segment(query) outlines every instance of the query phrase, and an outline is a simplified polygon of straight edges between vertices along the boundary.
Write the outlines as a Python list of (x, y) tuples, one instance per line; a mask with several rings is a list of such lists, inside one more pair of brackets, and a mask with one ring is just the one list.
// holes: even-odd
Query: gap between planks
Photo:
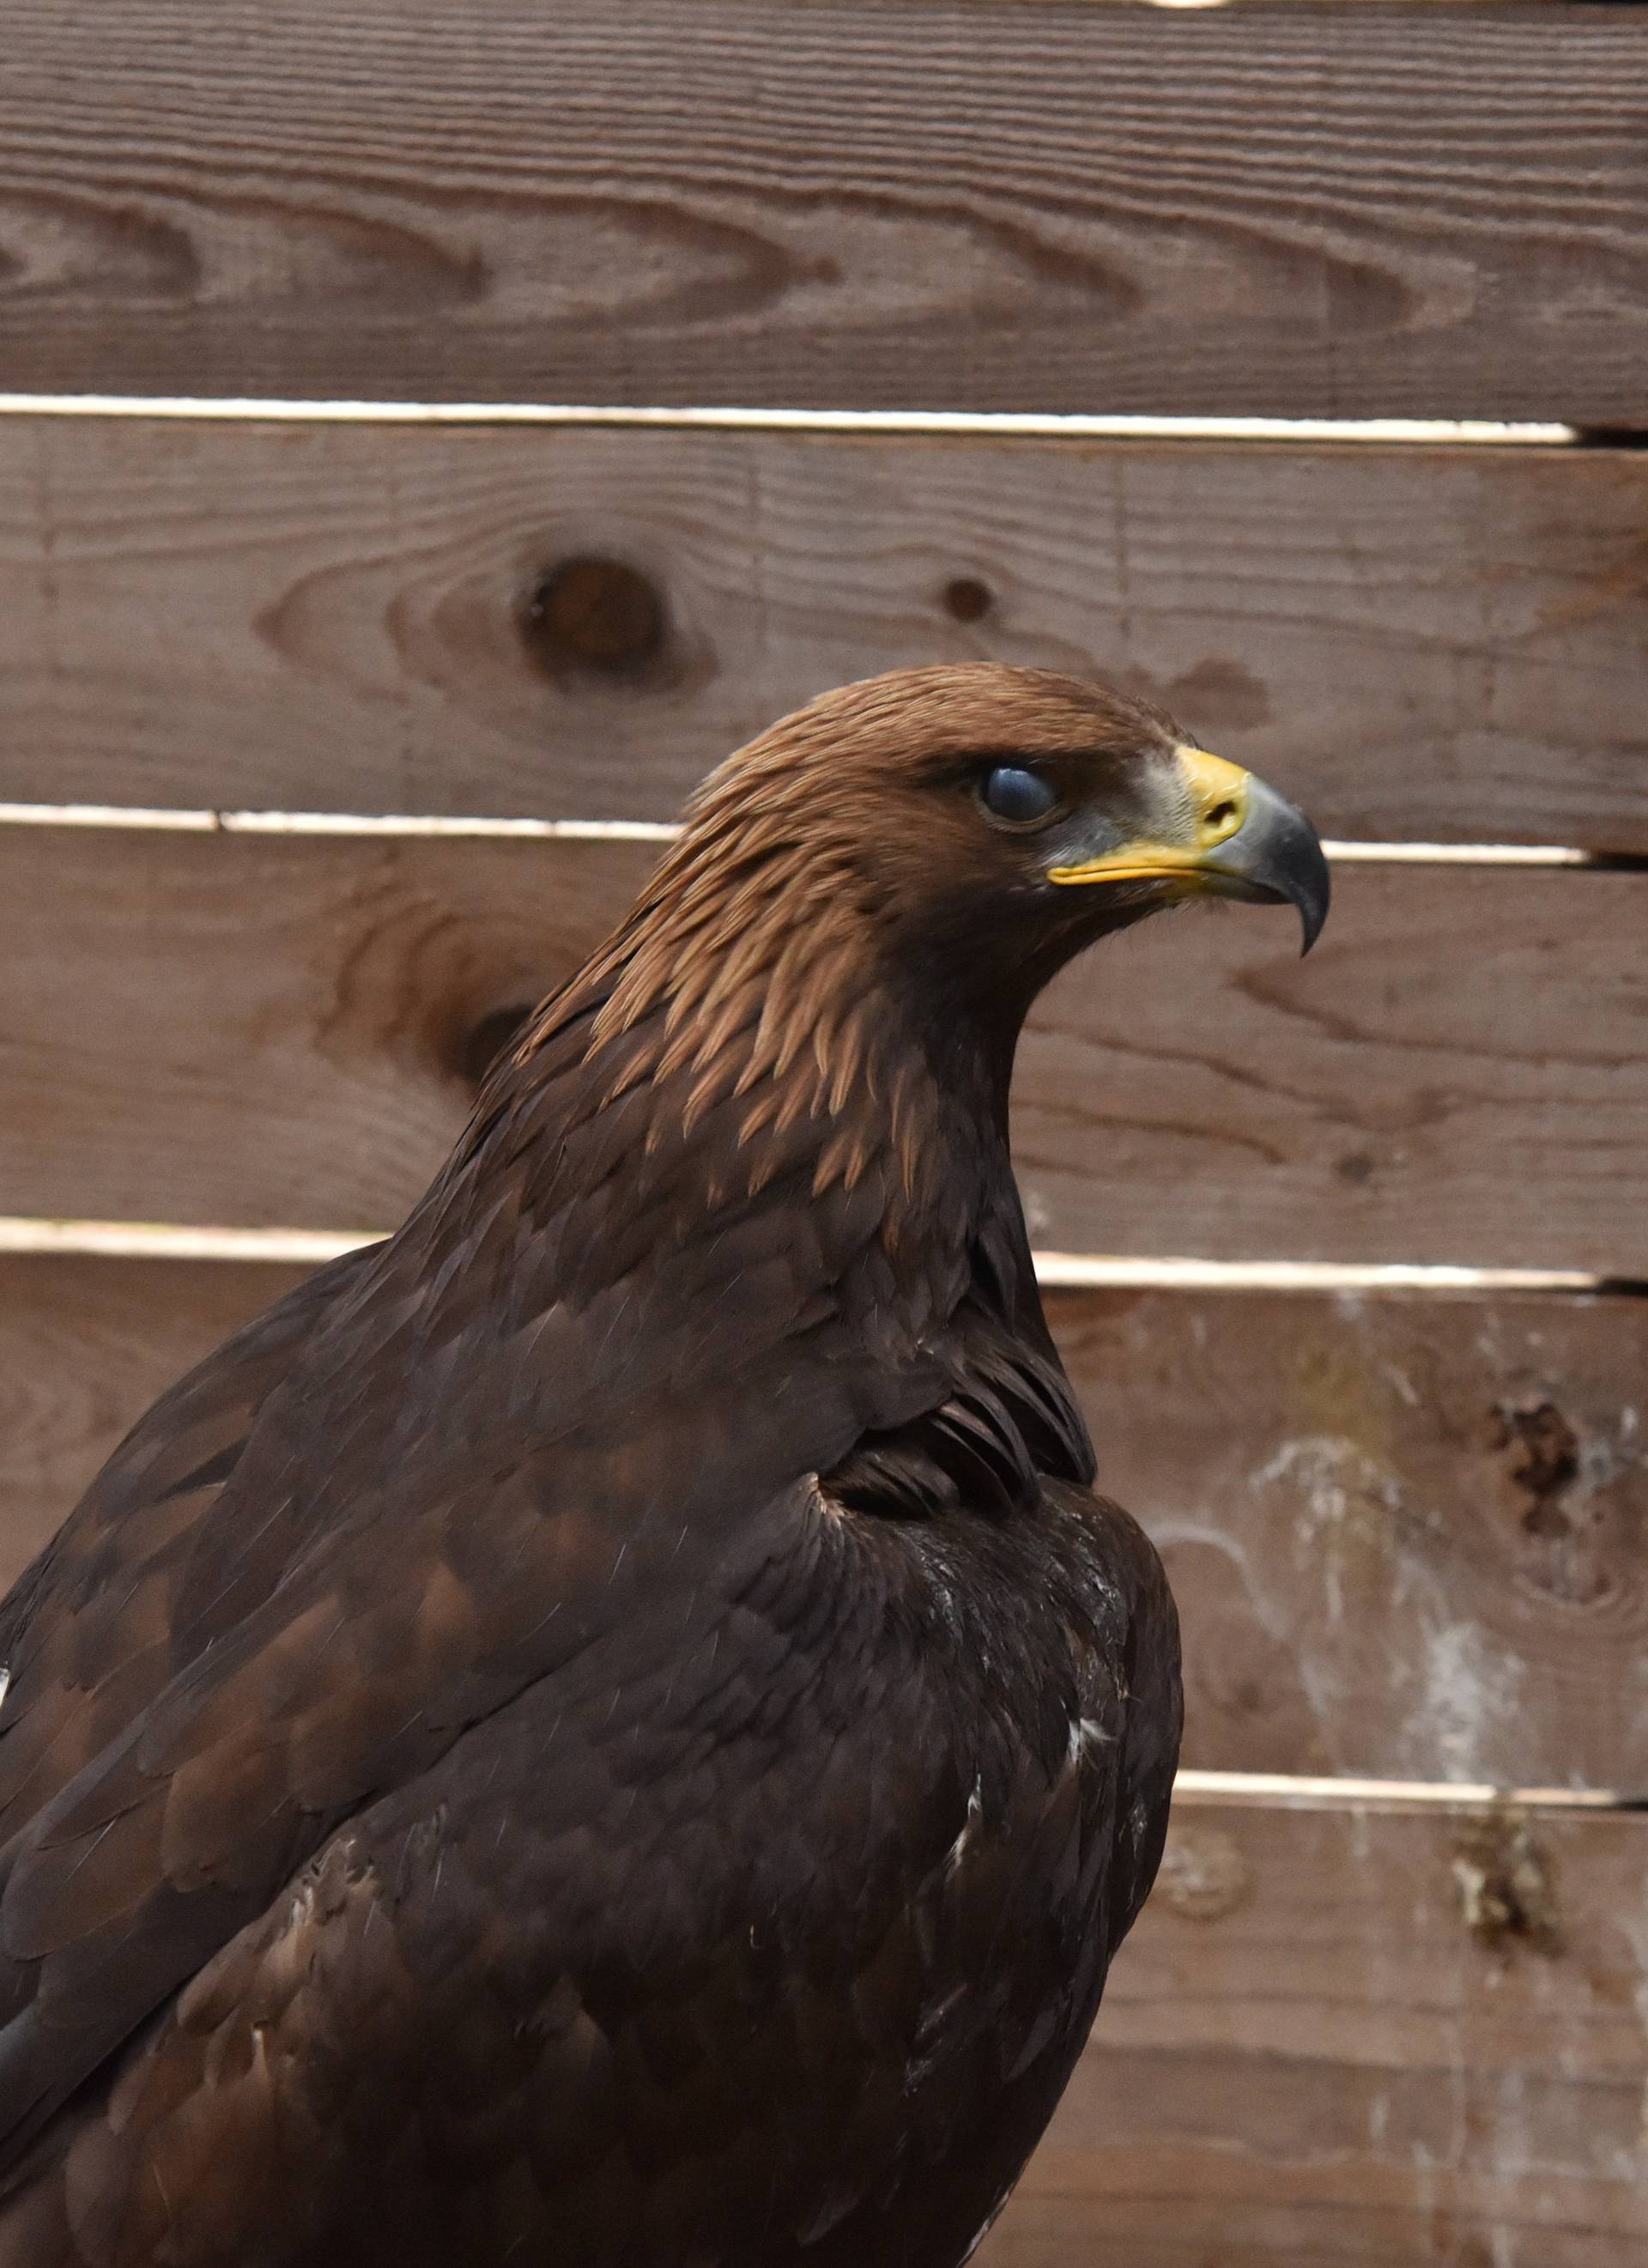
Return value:
[(1291, 1775), (1186, 1768), (1177, 1772), (1173, 1800), (1178, 1809), (1209, 1805), (1313, 1810), (1354, 1808), (1388, 1810), (1475, 1810), (1495, 1808), (1547, 1812), (1623, 1813), (1648, 1811), (1648, 1796), (1612, 1788), (1498, 1786), (1487, 1783), (1412, 1781), (1327, 1775)]
[[(1328, 1261), (1223, 1261), (1192, 1257), (1108, 1256), (1040, 1250), (1034, 1255), (1039, 1283), (1047, 1289), (1222, 1291), (1334, 1293), (1547, 1294), (1637, 1298), (1648, 1296), (1648, 1282), (1583, 1270), (1392, 1263), (1339, 1263)], [(296, 1227), (247, 1227), (0, 1215), (0, 1255), (51, 1255), (319, 1265), (384, 1239), (392, 1231), (337, 1231)]]
[(723, 405), (674, 407), (497, 401), (438, 402), (257, 397), (202, 397), (0, 391), (0, 416), (124, 418), (157, 417), (192, 421), (385, 424), (591, 426), (778, 431), (958, 435), (1009, 438), (1426, 445), (1443, 446), (1573, 446), (1585, 438), (1578, 428), (1563, 423), (1405, 418), (1342, 419), (1315, 417), (1175, 416), (757, 408)]
[[(0, 801), (0, 826), (319, 837), (673, 842), (682, 831), (680, 822), (626, 819), (344, 813)], [(1330, 861), (1349, 865), (1445, 865), (1608, 872), (1648, 871), (1648, 854), (1591, 850), (1572, 845), (1325, 840), (1322, 846)]]

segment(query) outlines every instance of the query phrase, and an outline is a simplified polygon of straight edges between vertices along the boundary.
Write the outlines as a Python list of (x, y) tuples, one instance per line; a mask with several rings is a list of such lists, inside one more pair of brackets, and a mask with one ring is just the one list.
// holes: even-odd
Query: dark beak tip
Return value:
[(1301, 922), (1302, 939), (1300, 952), (1301, 959), (1309, 954), (1320, 937), (1326, 923), (1329, 908), (1329, 895), (1325, 883), (1320, 896), (1303, 897), (1297, 902)]

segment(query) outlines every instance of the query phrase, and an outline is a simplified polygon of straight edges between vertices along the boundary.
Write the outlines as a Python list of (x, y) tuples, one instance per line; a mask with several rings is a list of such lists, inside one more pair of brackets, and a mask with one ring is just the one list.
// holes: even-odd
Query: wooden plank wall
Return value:
[[(1587, 4), (1242, 5), (1184, 13), (1056, 0), (592, 0), (577, 11), (445, 0), (111, 0), (97, 13), (10, 0), (0, 100), (0, 383), (24, 393), (0, 418), (0, 1215), (371, 1233), (405, 1209), (460, 1124), (487, 1056), (614, 917), (653, 852), (644, 842), (214, 829), (210, 812), (658, 821), (735, 741), (823, 685), (906, 661), (984, 653), (1118, 675), (1298, 794), (1343, 848), (1328, 936), (1302, 966), (1279, 917), (1176, 918), (1069, 973), (1026, 1043), (1014, 1134), (1036, 1242), (1145, 1262), (1142, 1286), (1060, 1290), (1048, 1302), (1113, 1491), (1145, 1517), (1169, 1559), (1185, 1617), (1192, 1767), (1279, 1777), (1182, 1803), (1161, 1889), (1122, 1958), (1077, 2085), (985, 2255), (996, 2268), (1629, 2268), (1648, 2236), (1648, 1823), (1627, 1812), (1401, 1795), (1377, 1781), (1648, 1793), (1648, 710), (1647, 195), (1632, 122), (1648, 98), (1648, 40), (1627, 11)], [(16, 1572), (153, 1394), (293, 1279), (290, 1266), (53, 1253), (0, 1257), (0, 1579)], [(953, 412), (1527, 419), (1597, 431), (1564, 441), (1134, 435), (934, 423)], [(60, 413), (39, 394), (292, 397), (283, 416)], [(1160, 1257), (1321, 1263), (1312, 1289), (1185, 1289)], [(910, 413), (899, 431), (696, 419), (712, 407)], [(334, 398), (520, 404), (511, 418), (338, 417)], [(1370, 1261), (1463, 1268), (1431, 1289), (1368, 1294), (1332, 1270)], [(575, 403), (675, 405), (665, 425), (551, 416)], [(1578, 1270), (1585, 1290), (1495, 1289), (1483, 1270)]]

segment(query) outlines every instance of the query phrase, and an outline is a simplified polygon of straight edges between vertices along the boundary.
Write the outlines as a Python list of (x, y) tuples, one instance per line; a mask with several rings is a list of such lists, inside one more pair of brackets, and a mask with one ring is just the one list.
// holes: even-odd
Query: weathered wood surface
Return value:
[[(1569, 1266), (1648, 1275), (1648, 875), (1348, 867), (1323, 943), (1302, 963), (1285, 913), (1204, 906), (1144, 928), (1078, 962), (1054, 985), (1026, 1038), (1017, 1086), (1016, 1156), (1035, 1241), (1063, 1250)], [(625, 906), (651, 854), (634, 844), (317, 841), (12, 828), (0, 840), (0, 1212), (372, 1229), (392, 1225), (425, 1182), (467, 1115), (474, 1064), (519, 1009), (562, 980)]]
[(1188, 1762), (1202, 1768), (1543, 1786), (1587, 1785), (1648, 1790), (1648, 1299), (1384, 1298), (1087, 1291), (1048, 1294), (1048, 1316), (1090, 1419), (1103, 1486), (1143, 1519), (1166, 1559), (1184, 1622)]
[(0, 363), (11, 386), (63, 390), (1140, 411), (1532, 416), (1619, 425), (1648, 414), (1648, 195), (1633, 124), (1648, 72), (1632, 13), (1607, 7), (1253, 8), (1169, 15), (1102, 7), (769, 0), (598, 0), (575, 11), (512, 0), (479, 12), (463, 0), (108, 0), (96, 11), (9, 0), (0, 120)]
[(1117, 1963), (1085, 2058), (1015, 2199), (978, 2257), (989, 2268), (1635, 2268), (1648, 2251), (1648, 2161), (1641, 2109), (1648, 2062), (1641, 1979), (1648, 1938), (1648, 1821), (1539, 1816), (1525, 1830), (1455, 1816), (1344, 1810), (1314, 1814), (1182, 1807), (1162, 1883)]
[[(1166, 1557), (1183, 1622), (1188, 1705), (1185, 1761), (1201, 1768), (1648, 1789), (1648, 1584), (1644, 1572), (1648, 1527), (1648, 1300), (1541, 1299), (1341, 1300), (1313, 1296), (1093, 1292), (1052, 1294), (1048, 1313), (1099, 1445), (1102, 1484), (1141, 1516)], [(276, 1265), (14, 1256), (0, 1259), (0, 1591), (55, 1529), (115, 1442), (158, 1394), (303, 1272)]]
[(775, 717), (832, 683), (912, 662), (983, 655), (1116, 676), (1167, 703), (1203, 740), (1289, 784), (1329, 834), (1386, 839), (1524, 840), (1648, 851), (1648, 750), (1641, 701), (1648, 608), (1648, 457), (1625, 451), (1258, 446), (663, 431), (261, 425), (24, 417), (0, 419), (0, 799), (669, 819), (703, 772)]

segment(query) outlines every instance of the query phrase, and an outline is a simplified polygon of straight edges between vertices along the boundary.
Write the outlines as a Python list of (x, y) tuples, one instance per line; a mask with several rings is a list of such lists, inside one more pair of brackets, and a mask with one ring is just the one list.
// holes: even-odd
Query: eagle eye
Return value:
[(1056, 791), (1045, 777), (1026, 767), (1002, 763), (992, 768), (983, 779), (980, 796), (990, 814), (1008, 823), (1024, 825), (1041, 820), (1053, 812), (1057, 801)]

